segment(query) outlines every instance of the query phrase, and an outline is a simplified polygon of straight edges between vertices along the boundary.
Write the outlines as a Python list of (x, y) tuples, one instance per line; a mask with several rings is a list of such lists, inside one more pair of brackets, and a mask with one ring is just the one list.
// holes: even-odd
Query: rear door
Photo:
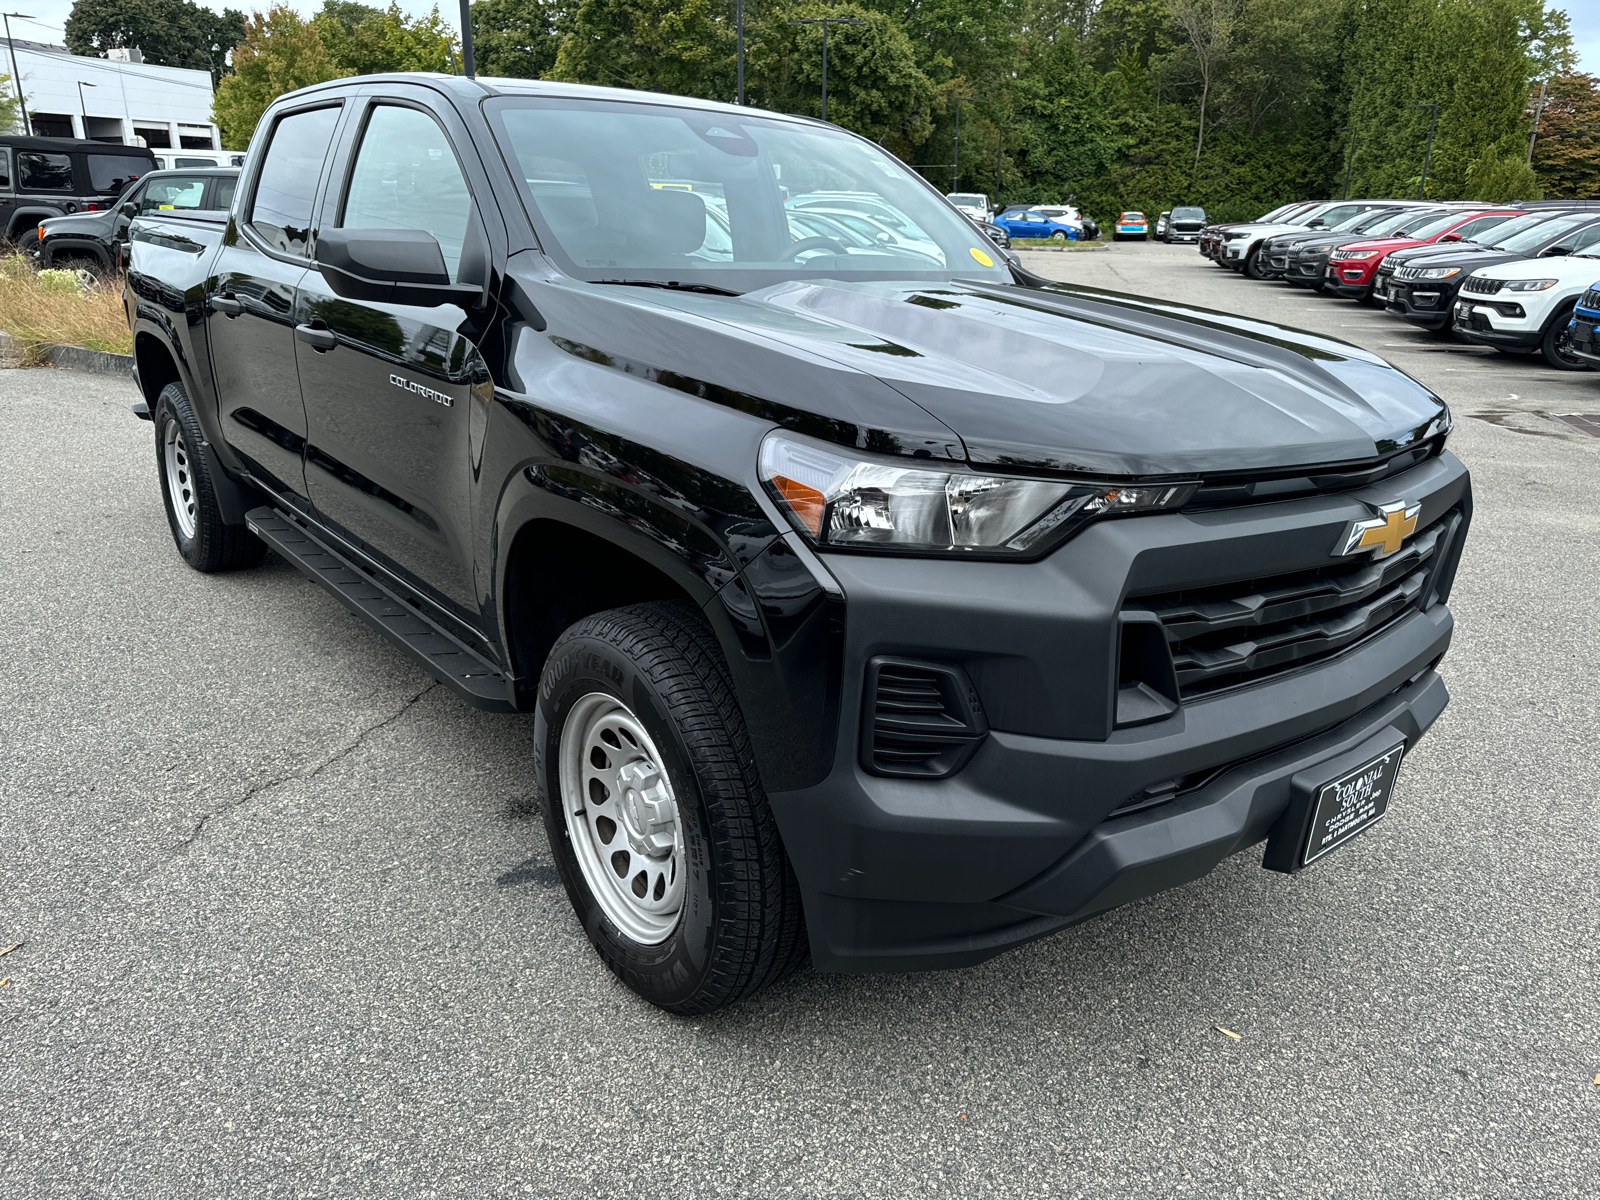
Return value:
[(276, 115), (257, 168), (248, 182), (248, 198), (230, 222), (207, 286), (210, 310), (207, 320), (224, 436), (258, 480), (296, 507), (309, 509), (304, 470), (307, 424), (295, 362), (296, 293), (309, 265), (310, 235), (319, 183), (343, 110), (336, 100)]
[[(295, 352), (310, 424), (306, 482), (319, 519), (470, 625), (478, 623), (479, 607), (473, 580), (469, 443), (474, 386), (488, 399), (489, 378), (475, 344), (472, 313), (453, 304), (430, 307), (341, 299), (315, 270), (303, 280), (296, 318), (303, 334)], [(421, 229), (438, 240), (453, 280), (481, 282), (486, 263), (466, 245), (483, 245), (481, 205), (468, 178), (488, 192), (464, 132), (447, 112), (448, 129), (429, 107), (402, 99), (405, 89), (389, 88), (352, 117), (337, 179), (330, 181), (320, 227)]]

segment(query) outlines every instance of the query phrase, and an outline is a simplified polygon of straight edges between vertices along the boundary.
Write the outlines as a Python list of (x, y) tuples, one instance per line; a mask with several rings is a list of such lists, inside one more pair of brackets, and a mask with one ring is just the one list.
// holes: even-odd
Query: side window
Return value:
[(231, 208), (236, 191), (238, 181), (236, 177), (218, 179), (215, 185), (211, 202), (209, 207), (218, 210), (227, 210)]
[(151, 180), (139, 204), (138, 215), (146, 215), (154, 212), (191, 209), (197, 209), (201, 206), (205, 185), (204, 178), (175, 176)]
[(1568, 238), (1564, 239), (1565, 243), (1571, 245), (1574, 252), (1581, 251), (1593, 246), (1600, 241), (1600, 224), (1595, 224), (1581, 230)]
[(249, 220), (251, 229), (276, 251), (298, 255), (305, 255), (312, 218), (312, 206), (321, 170), (341, 110), (336, 106), (287, 115), (276, 123), (257, 182)]
[(6, 148), (0, 148), (0, 190), (11, 191), (10, 168), (10, 151)]
[(1466, 223), (1454, 231), (1459, 234), (1462, 240), (1472, 239), (1477, 235), (1507, 220), (1506, 216), (1497, 215), (1481, 217)]
[(454, 153), (441, 127), (429, 115), (414, 109), (385, 105), (372, 109), (352, 169), (340, 226), (353, 228), (423, 229), (438, 240), (451, 278), (456, 276), (471, 209), (471, 197)]
[(72, 188), (72, 169), (70, 156), (63, 154), (22, 151), (16, 154), (17, 163), (18, 189), (27, 192), (51, 191), (70, 192)]

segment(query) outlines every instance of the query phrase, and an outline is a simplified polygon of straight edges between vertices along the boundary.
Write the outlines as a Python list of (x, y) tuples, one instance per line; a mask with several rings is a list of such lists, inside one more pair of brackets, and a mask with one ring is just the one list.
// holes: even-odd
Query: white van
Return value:
[(984, 223), (992, 223), (993, 215), (987, 195), (980, 193), (948, 193), (945, 198), (966, 215), (975, 220)]
[(244, 164), (245, 152), (189, 149), (157, 149), (152, 151), (160, 170), (217, 167), (238, 167)]

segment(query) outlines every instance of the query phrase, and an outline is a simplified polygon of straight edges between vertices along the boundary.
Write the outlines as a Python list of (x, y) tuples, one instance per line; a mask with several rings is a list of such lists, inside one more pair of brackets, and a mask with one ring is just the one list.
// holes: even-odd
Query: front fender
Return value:
[(68, 253), (89, 254), (104, 267), (108, 269), (112, 266), (110, 256), (102, 243), (92, 239), (77, 237), (46, 237), (40, 244), (41, 261), (47, 267), (53, 266), (57, 254)]

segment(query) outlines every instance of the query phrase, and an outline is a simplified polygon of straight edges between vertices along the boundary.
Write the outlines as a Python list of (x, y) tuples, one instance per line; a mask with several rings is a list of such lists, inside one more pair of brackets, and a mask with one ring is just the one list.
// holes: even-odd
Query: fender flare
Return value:
[(109, 269), (112, 265), (110, 256), (101, 242), (90, 238), (67, 236), (55, 236), (44, 239), (40, 244), (40, 250), (43, 263), (47, 268), (53, 265), (57, 254), (67, 251), (76, 252), (86, 252), (97, 260), (103, 268)]
[(15, 242), (29, 226), (35, 226), (42, 220), (68, 215), (62, 208), (47, 206), (21, 207), (13, 213), (7, 229), (6, 240)]

